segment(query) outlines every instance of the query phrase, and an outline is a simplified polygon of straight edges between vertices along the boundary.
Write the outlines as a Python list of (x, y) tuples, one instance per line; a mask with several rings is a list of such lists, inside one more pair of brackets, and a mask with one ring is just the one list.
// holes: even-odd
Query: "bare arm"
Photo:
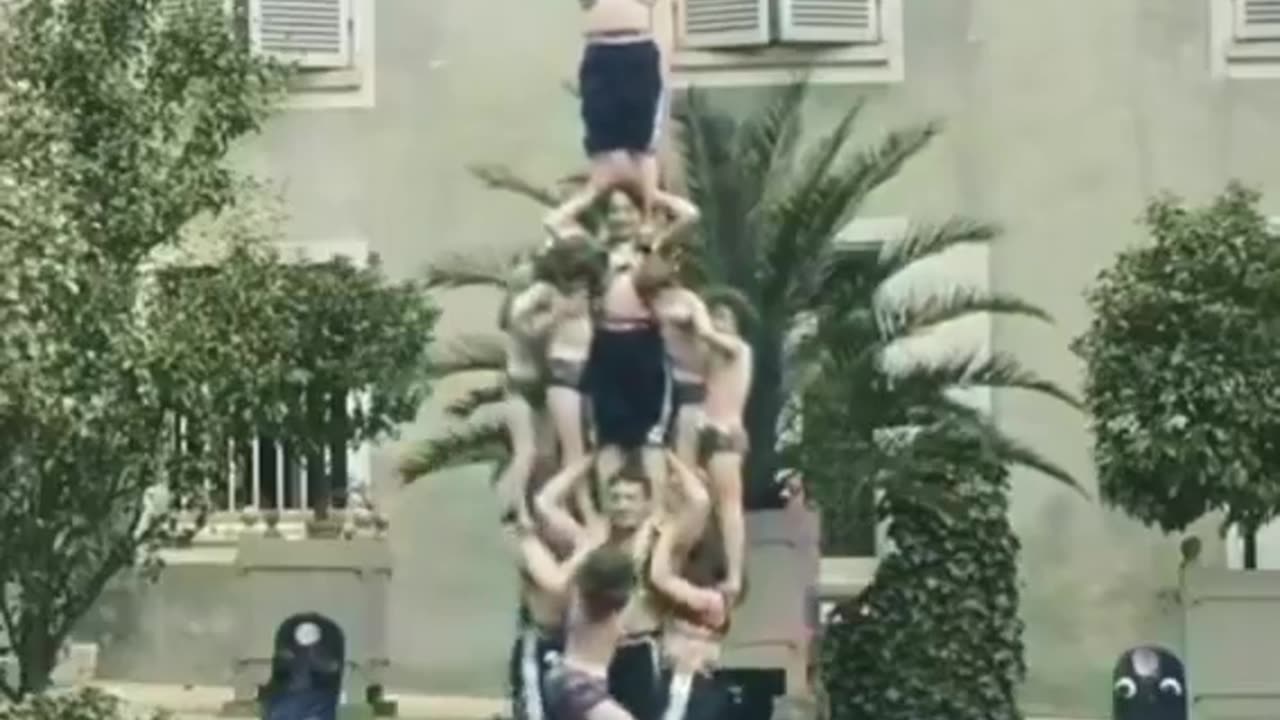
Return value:
[(590, 554), (601, 543), (583, 533), (575, 543), (572, 554), (563, 561), (558, 561), (547, 545), (531, 532), (526, 532), (521, 539), (520, 546), (521, 561), (525, 570), (536, 585), (547, 592), (562, 596), (567, 594), (578, 570)]
[(658, 192), (654, 200), (656, 206), (667, 211), (671, 215), (672, 219), (656, 236), (652, 245), (655, 251), (659, 250), (672, 240), (699, 221), (701, 216), (700, 210), (692, 203), (684, 198), (667, 192)]
[(533, 499), (535, 509), (556, 542), (572, 543), (576, 545), (583, 532), (584, 527), (576, 521), (568, 510), (566, 503), (568, 496), (587, 474), (592, 464), (592, 457), (588, 455), (562, 470), (548, 481)]
[(699, 298), (694, 306), (693, 321), (695, 329), (699, 336), (717, 352), (730, 358), (736, 357), (743, 348), (743, 343), (739, 337), (715, 330), (710, 320), (709, 310), (704, 302)]
[(668, 451), (667, 458), (671, 468), (670, 477), (677, 489), (683, 501), (674, 517), (674, 525), (662, 537), (673, 536), (675, 544), (686, 547), (700, 537), (705, 529), (711, 503), (709, 491), (701, 478), (672, 452)]
[(698, 587), (681, 577), (676, 569), (679, 560), (677, 556), (682, 550), (676, 538), (676, 533), (669, 530), (660, 533), (654, 545), (649, 579), (657, 590), (675, 602), (686, 607), (700, 608), (705, 601), (706, 590)]
[(554, 308), (554, 292), (549, 284), (538, 282), (517, 295), (511, 300), (509, 312), (510, 325), (520, 333), (530, 336), (537, 336), (546, 331), (554, 320), (552, 312)]

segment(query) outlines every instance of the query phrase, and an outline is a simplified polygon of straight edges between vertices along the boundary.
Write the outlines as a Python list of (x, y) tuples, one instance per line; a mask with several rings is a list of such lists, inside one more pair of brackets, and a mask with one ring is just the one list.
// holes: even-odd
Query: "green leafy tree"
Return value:
[[(177, 461), (162, 439), (166, 410), (156, 378), (156, 349), (164, 344), (139, 319), (140, 267), (153, 251), (176, 242), (181, 228), (194, 217), (223, 211), (235, 196), (236, 176), (220, 162), (234, 140), (257, 129), (283, 83), (280, 69), (250, 54), (219, 3), (163, 4), (157, 0), (24, 0), (6, 4), (0, 43), (0, 265), (0, 439), (0, 617), (20, 667), (17, 683), (0, 682), (0, 690), (13, 699), (44, 688), (65, 636), (115, 573), (133, 563), (139, 551), (172, 536), (170, 523), (144, 522), (143, 492)], [(184, 460), (209, 467), (209, 457)]]
[(1025, 675), (1017, 577), (1019, 542), (1008, 521), (1008, 473), (1005, 453), (963, 426), (936, 425), (917, 435), (908, 473), (927, 494), (894, 493), (884, 496), (881, 511), (889, 519), (888, 534), (895, 548), (883, 557), (873, 582), (860, 597), (835, 607), (823, 638), (823, 687), (832, 720), (918, 720), (923, 717), (956, 720), (1021, 720), (1016, 695)]
[(1238, 526), (1246, 540), (1246, 566), (1256, 566), (1255, 531), (1280, 512), (1280, 484), (1273, 471), (1280, 463), (1280, 369), (1274, 361), (1280, 349), (1279, 238), (1258, 208), (1259, 194), (1234, 183), (1207, 207), (1188, 207), (1175, 198), (1164, 196), (1149, 203), (1144, 220), (1152, 242), (1122, 252), (1112, 266), (1101, 273), (1086, 297), (1094, 316), (1088, 329), (1073, 345), (1086, 363), (1085, 397), (1095, 441), (1094, 456), (1102, 498), (1145, 524), (1170, 532), (1182, 530), (1209, 512), (1225, 512), (1225, 526)]
[[(0, 33), (0, 265), (0, 541), (0, 626), (19, 667), (16, 683), (0, 677), (0, 692), (14, 700), (45, 689), (64, 640), (112, 576), (188, 535), (174, 508), (205, 509), (204, 482), (225, 477), (227, 448), (251, 426), (315, 442), (315, 419), (290, 408), (291, 391), (343, 382), (370, 391), (369, 403), (324, 440), (371, 438), (411, 415), (420, 398), (421, 362), (435, 312), (417, 288), (386, 286), (377, 272), (336, 264), (306, 274), (271, 257), (242, 250), (202, 279), (168, 288), (157, 259), (181, 245), (192, 226), (242, 212), (243, 179), (222, 162), (233, 142), (257, 130), (283, 86), (284, 69), (248, 51), (243, 15), (229, 15), (226, 3), (161, 0), (20, 0), (4, 4)], [(177, 443), (172, 429), (179, 414), (198, 429), (198, 442)]]
[[(186, 443), (203, 443), (201, 418), (218, 418), (217, 427), (229, 419), (232, 438), (247, 454), (252, 437), (269, 437), (305, 461), (309, 503), (322, 520), (341, 498), (331, 494), (347, 485), (346, 448), (396, 432), (398, 425), (413, 419), (428, 392), (428, 347), (438, 313), (421, 282), (388, 283), (376, 256), (360, 267), (342, 257), (320, 263), (302, 263), (273, 251), (264, 238), (255, 242), (236, 242), (217, 264), (175, 266), (161, 271), (149, 325), (165, 343), (159, 383), (174, 399), (172, 409), (189, 421)], [(331, 468), (322, 460), (327, 450), (333, 459)]]

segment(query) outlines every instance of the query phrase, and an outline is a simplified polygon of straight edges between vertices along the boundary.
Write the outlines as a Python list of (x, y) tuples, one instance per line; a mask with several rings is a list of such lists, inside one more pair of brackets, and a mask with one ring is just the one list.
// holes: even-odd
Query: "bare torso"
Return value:
[(603, 317), (602, 321), (605, 326), (634, 324), (638, 322), (648, 322), (653, 320), (653, 313), (649, 306), (641, 297), (630, 272), (624, 272), (615, 275), (609, 282), (604, 293), (602, 303)]
[(558, 314), (550, 332), (547, 353), (548, 358), (576, 361), (584, 361), (589, 353), (592, 335), (592, 320), (590, 312), (590, 298), (586, 290), (582, 289), (567, 295), (557, 294)]
[(563, 596), (549, 592), (539, 587), (526, 577), (522, 587), (524, 603), (534, 624), (545, 629), (553, 629), (561, 627), (564, 621), (567, 603)]
[(645, 36), (651, 32), (652, 24), (653, 0), (580, 0), (584, 13), (584, 34), (593, 41), (609, 41), (609, 35), (617, 36), (623, 33), (632, 33)]
[(522, 289), (511, 298), (505, 341), (507, 375), (513, 379), (523, 381), (537, 381), (541, 376), (546, 340), (548, 311), (540, 308), (543, 303), (540, 298), (548, 292), (545, 284), (537, 283)]
[(705, 308), (698, 308), (704, 303), (695, 293), (684, 288), (670, 288), (660, 293), (654, 303), (654, 310), (660, 322), (665, 347), (672, 365), (672, 376), (679, 382), (703, 382), (707, 367), (707, 359), (704, 345), (694, 329), (693, 320), (695, 312), (705, 312)]
[(737, 351), (731, 357), (723, 353), (713, 351), (709, 357), (704, 406), (705, 416), (708, 422), (722, 429), (740, 428), (750, 389), (753, 359), (750, 346), (739, 338)]

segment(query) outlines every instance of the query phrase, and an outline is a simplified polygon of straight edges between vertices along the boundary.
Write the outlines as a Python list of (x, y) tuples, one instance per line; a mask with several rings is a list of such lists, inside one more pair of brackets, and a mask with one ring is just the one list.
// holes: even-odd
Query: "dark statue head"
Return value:
[(1184, 663), (1168, 649), (1152, 646), (1143, 646), (1128, 650), (1121, 655), (1114, 669), (1112, 689), (1113, 705), (1112, 720), (1188, 720), (1187, 688)]

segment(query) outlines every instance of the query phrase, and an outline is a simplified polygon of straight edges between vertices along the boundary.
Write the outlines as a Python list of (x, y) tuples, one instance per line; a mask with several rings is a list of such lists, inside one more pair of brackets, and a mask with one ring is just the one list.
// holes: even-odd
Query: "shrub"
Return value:
[(967, 438), (939, 438), (919, 476), (921, 484), (939, 492), (929, 499), (918, 493), (887, 493), (880, 509), (889, 520), (888, 535), (895, 548), (884, 557), (874, 580), (861, 596), (836, 607), (823, 639), (823, 683), (830, 699), (831, 720), (922, 720), (930, 717), (951, 720), (1015, 720), (1021, 717), (1015, 697), (1026, 672), (1018, 607), (1017, 564), (1019, 545), (1008, 520), (1008, 471), (979, 441)]
[(19, 703), (0, 707), (0, 720), (168, 720), (173, 715), (162, 711), (141, 711), (130, 708), (118, 698), (95, 688), (87, 688), (74, 691), (31, 695)]

